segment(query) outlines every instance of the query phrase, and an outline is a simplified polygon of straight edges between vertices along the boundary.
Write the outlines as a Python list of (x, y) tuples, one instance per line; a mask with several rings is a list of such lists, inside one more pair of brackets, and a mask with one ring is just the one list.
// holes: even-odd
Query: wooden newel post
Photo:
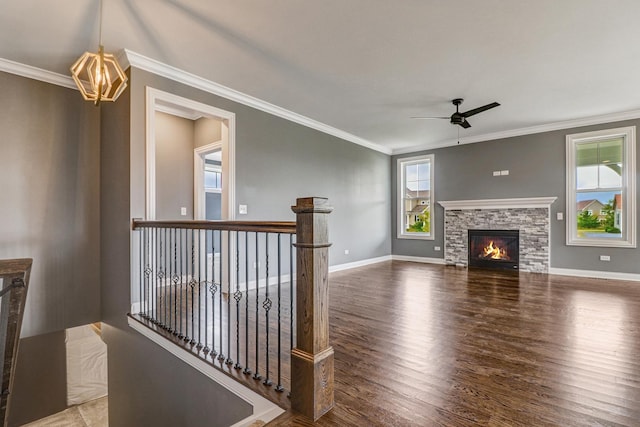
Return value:
[(296, 255), (297, 259), (296, 310), (296, 344), (291, 353), (291, 401), (293, 409), (316, 421), (334, 406), (334, 350), (329, 344), (328, 281), (328, 249), (331, 245), (328, 241), (328, 215), (334, 209), (328, 205), (328, 198), (311, 197), (297, 199), (297, 206), (291, 206), (297, 217)]

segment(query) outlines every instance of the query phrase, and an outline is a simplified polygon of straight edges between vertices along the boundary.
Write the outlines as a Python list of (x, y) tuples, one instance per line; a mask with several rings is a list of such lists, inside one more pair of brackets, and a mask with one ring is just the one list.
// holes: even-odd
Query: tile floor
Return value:
[(101, 398), (84, 403), (80, 405), (69, 408), (63, 411), (45, 418), (24, 425), (23, 427), (108, 427), (108, 401), (106, 396)]

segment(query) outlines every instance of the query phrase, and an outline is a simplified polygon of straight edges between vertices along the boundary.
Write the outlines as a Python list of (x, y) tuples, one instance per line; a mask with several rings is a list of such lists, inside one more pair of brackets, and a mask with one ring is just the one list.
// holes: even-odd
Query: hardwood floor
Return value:
[(549, 426), (640, 425), (640, 283), (534, 274), (490, 271), (394, 261), (330, 274), (330, 339), (335, 351), (335, 408), (314, 424), (295, 414), (287, 413), (268, 425), (321, 426)]

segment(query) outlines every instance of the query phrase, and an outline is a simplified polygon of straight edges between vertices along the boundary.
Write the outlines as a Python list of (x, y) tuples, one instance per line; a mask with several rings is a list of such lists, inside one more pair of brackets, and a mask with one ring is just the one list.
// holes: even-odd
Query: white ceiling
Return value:
[[(640, 1), (636, 0), (364, 0), (257, 0), (214, 1), (192, 0), (104, 0), (103, 44), (108, 52), (126, 49), (224, 85), (354, 135), (395, 152), (446, 145), (456, 141), (458, 128), (444, 120), (410, 120), (411, 115), (449, 116), (454, 110), (449, 100), (460, 96), (465, 99), (461, 112), (497, 100), (501, 106), (470, 118), (471, 129), (459, 129), (462, 143), (549, 124), (640, 110)], [(67, 75), (74, 60), (86, 50), (97, 51), (99, 0), (0, 0), (0, 57)]]

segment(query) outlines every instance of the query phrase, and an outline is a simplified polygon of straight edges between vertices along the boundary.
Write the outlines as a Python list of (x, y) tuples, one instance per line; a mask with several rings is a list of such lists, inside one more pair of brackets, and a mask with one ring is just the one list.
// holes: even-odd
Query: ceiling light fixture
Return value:
[(127, 86), (127, 77), (123, 70), (117, 61), (113, 54), (104, 53), (104, 48), (102, 44), (102, 18), (103, 0), (100, 0), (99, 31), (99, 48), (98, 53), (86, 52), (75, 62), (71, 68), (72, 77), (85, 100), (89, 101), (93, 101), (97, 107), (101, 101), (115, 101), (125, 89)]

